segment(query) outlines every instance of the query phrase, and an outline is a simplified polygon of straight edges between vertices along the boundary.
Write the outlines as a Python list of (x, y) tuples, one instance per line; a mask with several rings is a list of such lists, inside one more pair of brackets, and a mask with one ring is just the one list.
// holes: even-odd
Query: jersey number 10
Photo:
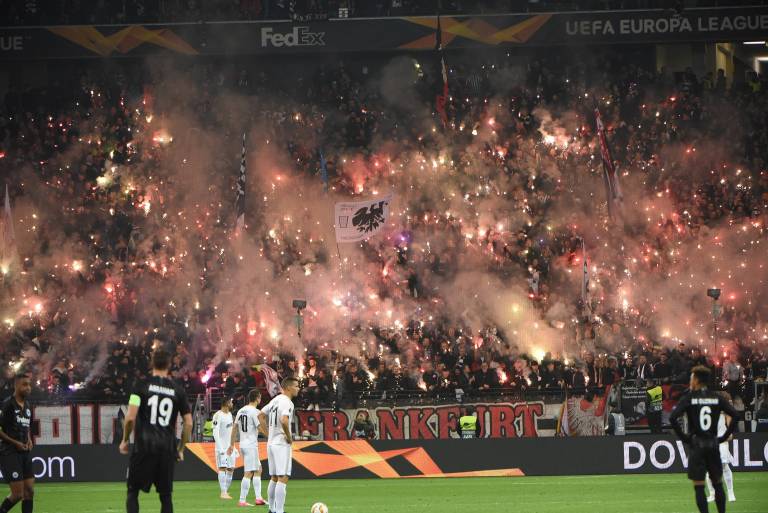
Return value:
[(170, 424), (173, 408), (173, 400), (167, 396), (161, 399), (156, 395), (152, 395), (147, 403), (150, 408), (150, 423), (154, 425), (159, 425), (162, 427), (166, 427)]
[(241, 431), (244, 433), (248, 431), (248, 418), (244, 415), (240, 417), (240, 423)]

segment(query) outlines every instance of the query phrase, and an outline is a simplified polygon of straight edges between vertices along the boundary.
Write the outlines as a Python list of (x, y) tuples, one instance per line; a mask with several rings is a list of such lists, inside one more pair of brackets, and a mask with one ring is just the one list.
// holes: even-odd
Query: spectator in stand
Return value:
[(669, 362), (668, 352), (662, 350), (659, 361), (653, 366), (653, 377), (662, 384), (669, 384), (673, 376), (673, 369)]
[(359, 410), (356, 415), (351, 434), (353, 439), (373, 440), (376, 436), (375, 427), (370, 418), (369, 412), (366, 410)]
[(637, 359), (637, 364), (633, 371), (632, 376), (635, 379), (644, 381), (653, 377), (653, 372), (651, 366), (647, 363), (647, 359), (644, 354), (640, 354)]
[(556, 368), (556, 363), (552, 360), (548, 360), (542, 373), (542, 377), (541, 381), (543, 389), (554, 390), (563, 388), (563, 379), (561, 371)]
[(424, 365), (424, 370), (422, 375), (422, 379), (427, 393), (433, 396), (437, 394), (440, 376), (434, 369), (431, 361), (426, 361)]
[(741, 397), (741, 389), (744, 376), (742, 368), (738, 360), (738, 356), (735, 352), (731, 352), (727, 360), (724, 361), (722, 369), (722, 379), (729, 395), (735, 400), (737, 396)]
[(475, 388), (479, 394), (487, 393), (499, 387), (499, 381), (498, 374), (495, 369), (490, 369), (489, 363), (487, 361), (483, 361), (479, 370), (475, 374)]

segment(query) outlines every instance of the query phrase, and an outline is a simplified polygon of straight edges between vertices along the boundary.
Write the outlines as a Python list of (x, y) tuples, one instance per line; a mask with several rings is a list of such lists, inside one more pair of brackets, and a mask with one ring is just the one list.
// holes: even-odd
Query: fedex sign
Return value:
[(309, 27), (303, 26), (295, 26), (290, 32), (284, 33), (276, 33), (272, 27), (265, 27), (261, 29), (261, 46), (265, 48), (298, 47), (325, 46), (325, 32), (312, 32)]

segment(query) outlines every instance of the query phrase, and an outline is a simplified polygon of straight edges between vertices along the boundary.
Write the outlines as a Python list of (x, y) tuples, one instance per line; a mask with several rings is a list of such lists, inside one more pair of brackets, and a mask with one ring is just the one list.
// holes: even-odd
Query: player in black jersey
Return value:
[[(718, 445), (729, 438), (734, 429), (739, 415), (733, 406), (720, 395), (708, 389), (711, 373), (709, 368), (702, 366), (692, 368), (689, 392), (683, 396), (671, 414), (670, 420), (676, 433), (689, 447), (689, 465), (688, 476), (693, 482), (697, 506), (701, 513), (709, 513), (705, 492), (705, 477), (708, 472), (715, 489), (715, 501), (719, 513), (724, 513), (726, 509), (726, 500), (721, 480), (723, 471)], [(718, 426), (719, 418), (724, 412), (733, 419), (723, 436), (718, 438)], [(687, 418), (690, 435), (684, 432), (678, 420), (685, 414)]]
[(31, 455), (32, 443), (30, 426), (32, 422), (31, 405), (25, 400), (31, 392), (31, 382), (29, 376), (25, 374), (17, 374), (14, 380), (14, 395), (3, 402), (0, 412), (0, 470), (10, 486), (10, 495), (0, 504), (0, 513), (8, 513), (20, 500), (22, 504), (22, 513), (32, 513), (33, 509), (34, 481), (34, 474)]
[[(153, 372), (150, 378), (135, 385), (129, 400), (120, 450), (121, 454), (128, 454), (129, 450), (128, 442), (135, 426), (134, 446), (131, 454), (127, 480), (128, 488), (126, 506), (128, 513), (139, 513), (138, 495), (140, 489), (148, 493), (153, 483), (159, 495), (161, 506), (161, 513), (173, 513), (172, 495), (173, 476), (175, 461), (183, 461), (184, 449), (191, 435), (192, 419), (186, 395), (183, 389), (168, 376), (172, 357), (165, 349), (159, 348), (153, 352), (152, 359)], [(177, 417), (180, 413), (183, 418), (182, 439), (177, 447), (175, 434)]]

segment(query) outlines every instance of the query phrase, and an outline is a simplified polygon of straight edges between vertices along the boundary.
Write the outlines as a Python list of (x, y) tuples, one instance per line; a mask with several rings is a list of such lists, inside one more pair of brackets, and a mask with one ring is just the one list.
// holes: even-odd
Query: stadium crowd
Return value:
[[(161, 117), (164, 105), (152, 105), (152, 81), (141, 73), (84, 71), (42, 88), (11, 89), (5, 97), (0, 125), (0, 174), (8, 179), (11, 199), (50, 203), (59, 217), (38, 225), (16, 223), (26, 245), (19, 248), (21, 273), (0, 276), (0, 311), (9, 313), (0, 330), (0, 361), (6, 362), (0, 395), (8, 394), (11, 374), (21, 368), (33, 373), (39, 397), (124, 400), (132, 380), (147, 375), (149, 354), (156, 341), (170, 342), (175, 350), (174, 372), (193, 396), (215, 387), (238, 399), (254, 386), (267, 386), (260, 366), (268, 362), (281, 376), (298, 375), (305, 381), (304, 404), (313, 407), (353, 405), (360, 396), (409, 394), (448, 400), (464, 397), (600, 388), (624, 379), (636, 378), (683, 384), (692, 365), (705, 364), (717, 369), (718, 382), (740, 383), (748, 396), (751, 381), (766, 379), (765, 322), (757, 303), (725, 308), (719, 323), (720, 335), (727, 340), (727, 357), (703, 351), (699, 339), (672, 341), (659, 334), (649, 305), (624, 309), (595, 299), (579, 308), (592, 310), (566, 327), (566, 349), (533, 355), (518, 347), (516, 338), (495, 325), (476, 330), (430, 306), (440, 293), (433, 283), (461, 268), (460, 246), (487, 257), (488, 270), (507, 280), (524, 275), (534, 309), (546, 310), (557, 285), (556, 261), (579, 267), (580, 239), (567, 220), (552, 228), (546, 244), (540, 243), (541, 224), (557, 198), (568, 195), (569, 170), (594, 158), (594, 150), (578, 141), (594, 141), (594, 127), (584, 125), (563, 144), (547, 134), (535, 109), (583, 112), (586, 120), (593, 106), (583, 96), (598, 97), (616, 159), (626, 171), (645, 173), (648, 192), (664, 194), (683, 216), (649, 224), (635, 236), (649, 243), (645, 267), (663, 273), (675, 263), (666, 257), (677, 243), (721, 222), (750, 223), (764, 242), (768, 217), (768, 117), (768, 83), (752, 72), (727, 84), (723, 75), (655, 72), (606, 54), (589, 62), (531, 61), (510, 87), (509, 75), (520, 69), (501, 53), (483, 62), (451, 65), (446, 133), (455, 148), (467, 147), (488, 118), (490, 100), (512, 121), (494, 126), (502, 145), (482, 151), (484, 164), (513, 179), (506, 201), (519, 205), (534, 221), (513, 234), (491, 229), (468, 242), (457, 220), (445, 222), (455, 247), (423, 257), (404, 241), (391, 253), (374, 240), (364, 245), (367, 258), (398, 276), (377, 284), (391, 298), (417, 301), (434, 317), (416, 316), (400, 326), (370, 326), (381, 349), (350, 357), (319, 340), (308, 341), (305, 354), (249, 353), (246, 329), (234, 336), (233, 349), (222, 358), (211, 328), (215, 310), (202, 298), (181, 304), (171, 297), (153, 295), (148, 309), (142, 292), (161, 285), (179, 264), (174, 257), (182, 251), (162, 242), (180, 227), (164, 223), (154, 209), (173, 195), (173, 186), (151, 188), (147, 179), (130, 184), (107, 180), (104, 166), (140, 167), (144, 178), (161, 167), (170, 138), (157, 132), (150, 141), (137, 135), (152, 132), (151, 115)], [(440, 144), (439, 116), (434, 115), (436, 129), (422, 133), (417, 112), (386, 107), (379, 93), (343, 64), (323, 69), (291, 90), (273, 89), (263, 72), (230, 71), (211, 63), (194, 70), (202, 94), (176, 99), (194, 108), (202, 125), (222, 124), (221, 113), (212, 109), (211, 97), (225, 90), (262, 99), (252, 118), (268, 119), (268, 133), (307, 175), (319, 175), (315, 149), (303, 136), (311, 131), (323, 140), (331, 185), (338, 191), (355, 192), (356, 185), (341, 171), (344, 155), (362, 154), (373, 160), (373, 141), (387, 139), (403, 150), (435, 155)], [(666, 147), (676, 142), (691, 146), (728, 132), (727, 151), (732, 165), (715, 168), (709, 176), (663, 173), (659, 161)], [(182, 248), (200, 269), (220, 258), (214, 249), (225, 244), (224, 219), (234, 218), (234, 205), (223, 205), (219, 220), (200, 219), (208, 236), (205, 248)], [(299, 244), (275, 252), (265, 235), (263, 249), (278, 275), (303, 258)], [(108, 322), (92, 327), (91, 312), (67, 312), (67, 299), (91, 295)], [(237, 162), (227, 157), (211, 173), (213, 186), (232, 189)], [(81, 321), (100, 342), (84, 354), (76, 326)], [(407, 231), (429, 230), (430, 206), (425, 203)], [(431, 104), (436, 88), (429, 72), (419, 85), (423, 103)], [(24, 166), (46, 184), (45, 196), (25, 186)], [(564, 181), (552, 179), (553, 174), (522, 175), (519, 167), (558, 168)], [(52, 258), (62, 240), (75, 241), (68, 263)], [(742, 167), (750, 188), (730, 178), (735, 167)], [(24, 295), (24, 315), (13, 313), (20, 292)], [(216, 280), (205, 270), (197, 277), (204, 285)], [(707, 165), (692, 154), (690, 167)], [(315, 251), (315, 261), (322, 263), (322, 250)], [(462, 149), (453, 158), (462, 163)]]

